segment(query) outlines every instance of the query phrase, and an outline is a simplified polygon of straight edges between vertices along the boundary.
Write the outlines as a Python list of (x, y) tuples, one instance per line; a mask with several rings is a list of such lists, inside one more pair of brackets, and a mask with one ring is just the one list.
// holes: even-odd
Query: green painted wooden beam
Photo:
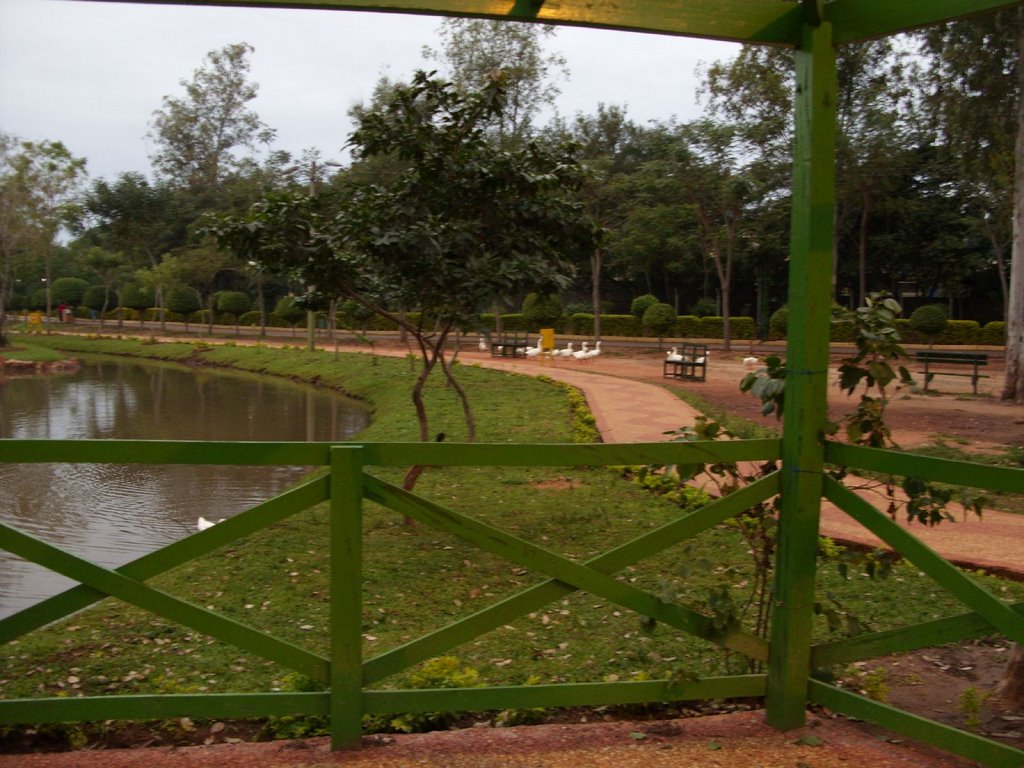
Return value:
[(142, 583), (119, 572), (102, 567), (62, 550), (8, 525), (0, 524), (0, 535), (7, 550), (31, 562), (38, 563), (53, 571), (150, 612), (247, 651), (257, 656), (274, 661), (318, 681), (326, 682), (328, 678), (328, 661), (300, 647), (274, 637)]
[(564, 583), (681, 630), (741, 652), (752, 657), (763, 651), (763, 640), (742, 632), (725, 633), (715, 628), (714, 623), (709, 617), (679, 604), (665, 602), (656, 596), (491, 526), (422, 498), (375, 478), (364, 476), (364, 485), (366, 498), (432, 527), (446, 532), (530, 570), (550, 576)]
[[(555, 580), (549, 580), (525, 590), (443, 628), (368, 660), (364, 665), (364, 683), (368, 684), (397, 673), (417, 663), (442, 654), (487, 632), (509, 623), (575, 591), (574, 587)], [(700, 533), (769, 498), (778, 492), (778, 477), (777, 472), (712, 503), (603, 554), (584, 562), (585, 566), (604, 574), (611, 574)], [(754, 658), (764, 660), (767, 656), (766, 644)]]
[(903, 452), (870, 448), (829, 441), (826, 444), (826, 461), (832, 464), (902, 476), (910, 476), (950, 484), (1020, 494), (1024, 494), (1024, 469), (995, 466), (923, 456)]
[(834, 24), (836, 44), (841, 44), (881, 37), (959, 18), (1021, 5), (1021, 0), (929, 0), (925, 2), (897, 2), (893, 0), (833, 0), (826, 5), (826, 17)]
[(835, 195), (836, 79), (836, 55), (828, 22), (805, 26), (802, 41), (795, 54), (797, 67), (791, 238), (789, 278), (786, 401), (782, 447), (782, 486), (765, 719), (773, 726), (786, 731), (805, 723), (815, 585), (827, 401)]
[(305, 8), (505, 19), (726, 40), (741, 43), (795, 46), (799, 44), (801, 21), (817, 26), (821, 15), (834, 26), (837, 44), (879, 37), (974, 14), (1016, 6), (1021, 0), (931, 0), (922, 3), (909, 0), (832, 0), (803, 6), (822, 11), (809, 17), (793, 0), (642, 0), (597, 0), (583, 4), (560, 0), (393, 0), (383, 3), (378, 0), (104, 0), (110, 2), (261, 8)]
[(357, 447), (348, 446), (332, 448), (330, 523), (330, 624), (331, 658), (330, 682), (331, 696), (330, 730), (332, 750), (359, 746), (362, 730), (362, 633), (363, 619), (362, 598), (363, 586), (362, 557), (363, 546), (362, 511), (362, 451)]
[(323, 716), (328, 714), (328, 692), (297, 692), (293, 693), (121, 695), (107, 696), (0, 700), (0, 724), (118, 720), (143, 720), (185, 716), (217, 718), (231, 718), (303, 715)]
[[(203, 555), (328, 499), (328, 477), (319, 477), (307, 481), (214, 527), (175, 542), (117, 568), (116, 572), (136, 580), (143, 581)], [(79, 585), (0, 620), (0, 645), (106, 598), (106, 594), (89, 586)]]
[(825, 497), (929, 576), (940, 586), (983, 617), (1013, 642), (1024, 643), (1024, 617), (932, 550), (882, 512), (835, 480), (829, 477), (824, 480)]
[(403, 690), (373, 690), (364, 692), (367, 713), (454, 711), (481, 711), (511, 708), (564, 707), (694, 700), (720, 698), (761, 697), (764, 693), (764, 675), (753, 674), (710, 678), (684, 683), (669, 680), (605, 683), (587, 683), (447, 689)]
[[(812, 667), (825, 668), (835, 664), (846, 663), (981, 637), (992, 634), (992, 624), (976, 611), (886, 631), (868, 633), (816, 645), (812, 650)], [(1024, 603), (1016, 603), (1010, 607), (1024, 618)]]
[(378, 0), (126, 0), (130, 2), (157, 2), (165, 4), (286, 8), (310, 8), (507, 19), (707, 38), (738, 42), (751, 42), (794, 46), (799, 32), (799, 10), (791, 0), (686, 0), (680, 3), (669, 0), (594, 0), (584, 4), (567, 0), (415, 0), (393, 0), (383, 3)]
[(0, 463), (35, 463), (56, 462), (146, 464), (196, 464), (282, 466), (325, 466), (329, 464), (330, 449), (335, 445), (361, 445), (366, 465), (393, 466), (428, 464), (439, 466), (594, 466), (640, 464), (718, 463), (724, 461), (768, 461), (780, 458), (780, 441), (776, 439), (575, 445), (569, 444), (401, 443), (216, 442), (125, 440), (30, 440), (0, 439)]
[(868, 721), (913, 739), (921, 741), (981, 763), (992, 768), (1020, 768), (1024, 763), (1024, 751), (917, 716), (821, 682), (812, 680), (809, 687), (811, 700), (815, 703), (845, 715)]

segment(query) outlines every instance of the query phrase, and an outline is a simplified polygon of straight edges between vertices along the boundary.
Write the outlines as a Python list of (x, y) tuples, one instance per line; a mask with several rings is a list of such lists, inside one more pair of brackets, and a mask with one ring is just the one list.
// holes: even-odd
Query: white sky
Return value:
[[(181, 95), (180, 80), (190, 79), (209, 51), (244, 40), (254, 46), (250, 79), (259, 84), (259, 97), (249, 104), (278, 135), (274, 147), (298, 155), (304, 147), (317, 147), (327, 159), (339, 158), (351, 127), (345, 113), (352, 104), (368, 99), (381, 73), (404, 80), (417, 68), (428, 68), (420, 48), (436, 44), (437, 17), (354, 12), (143, 5), (65, 0), (0, 0), (0, 131), (29, 140), (61, 140), (74, 155), (87, 157), (90, 176), (110, 178), (128, 169), (150, 174), (148, 126), (164, 95)], [(566, 56), (571, 80), (563, 83), (557, 111), (569, 118), (579, 112), (594, 114), (598, 103), (625, 105), (635, 122), (697, 117), (697, 66), (732, 57), (739, 47), (730, 43), (562, 27), (546, 46)]]

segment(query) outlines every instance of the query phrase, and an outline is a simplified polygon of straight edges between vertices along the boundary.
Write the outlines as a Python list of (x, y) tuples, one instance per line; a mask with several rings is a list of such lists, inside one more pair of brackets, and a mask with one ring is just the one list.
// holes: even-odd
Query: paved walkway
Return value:
[[(494, 358), (487, 354), (462, 352), (459, 357), (488, 368), (548, 376), (576, 387), (584, 393), (604, 442), (660, 442), (667, 439), (664, 433), (693, 423), (698, 412), (666, 388), (647, 382), (620, 377), (628, 372), (625, 360), (613, 358), (592, 366), (590, 372), (582, 369), (589, 364), (566, 360), (543, 366), (536, 360)], [(986, 569), (1024, 580), (1024, 516), (987, 510), (981, 520), (973, 515), (930, 528), (900, 520), (901, 525), (945, 558), (964, 566)], [(821, 533), (836, 539), (872, 546), (883, 546), (880, 541), (845, 514), (826, 502), (822, 510)], [(648, 368), (658, 363), (646, 360), (640, 364)]]

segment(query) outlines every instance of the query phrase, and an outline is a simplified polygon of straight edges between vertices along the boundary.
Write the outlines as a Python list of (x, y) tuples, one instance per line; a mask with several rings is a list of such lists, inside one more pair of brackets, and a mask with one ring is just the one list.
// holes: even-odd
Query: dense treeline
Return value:
[[(539, 109), (554, 102), (564, 61), (544, 53), (543, 43), (552, 33), (539, 27), (458, 21), (444, 23), (441, 49), (428, 51), (457, 87), (468, 90), (499, 68), (514, 85), (501, 113), (487, 128), (489, 140), (505, 147), (561, 147), (569, 141), (588, 174), (576, 193), (603, 234), (593, 251), (563, 254), (572, 264), (568, 281), (557, 292), (562, 316), (628, 314), (635, 297), (650, 293), (680, 316), (724, 316), (727, 340), (732, 316), (752, 317), (757, 335), (768, 336), (770, 316), (785, 303), (793, 90), (791, 53), (783, 50), (745, 47), (733, 60), (716, 62), (703, 72), (704, 115), (690, 123), (666, 120), (639, 126), (622, 106), (599, 104), (594, 112), (539, 124)], [(344, 202), (369, 184), (382, 185), (405, 174), (409, 163), (393, 153), (357, 153), (344, 165), (327, 161), (314, 148), (297, 157), (273, 149), (274, 132), (248, 108), (258, 89), (248, 78), (250, 47), (242, 42), (210, 53), (179, 96), (166, 96), (151, 120), (152, 176), (132, 172), (87, 182), (83, 161), (58, 142), (27, 142), (4, 136), (0, 153), (3, 206), (0, 216), (0, 309), (55, 311), (59, 303), (102, 315), (117, 307), (211, 318), (294, 313), (293, 323), (303, 316), (288, 298), (310, 292), (295, 275), (218, 247), (205, 225), (209, 214), (242, 215), (268, 195), (300, 192)], [(1007, 315), (1018, 98), (1017, 71), (1020, 14), (1015, 9), (941, 27), (917, 35), (847, 47), (841, 54), (834, 302), (855, 307), (870, 291), (887, 290), (911, 310), (920, 304), (941, 303), (953, 320), (1002, 321)], [(508, 292), (478, 306), (480, 313), (520, 313), (526, 294)], [(399, 84), (382, 79), (372, 103), (353, 108), (353, 116), (365, 115), (384, 104)], [(320, 311), (334, 313), (340, 297), (318, 296)]]

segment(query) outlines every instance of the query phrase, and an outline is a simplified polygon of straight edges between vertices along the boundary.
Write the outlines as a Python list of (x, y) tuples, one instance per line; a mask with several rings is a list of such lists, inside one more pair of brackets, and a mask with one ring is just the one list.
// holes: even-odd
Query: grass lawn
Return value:
[[(307, 683), (284, 669), (120, 602), (111, 600), (0, 648), (0, 698), (96, 694), (214, 692), (300, 689)], [(646, 679), (746, 671), (744, 660), (668, 628), (644, 626), (639, 616), (578, 592), (450, 652), (485, 684)], [(577, 560), (585, 560), (678, 517), (683, 511), (671, 501), (648, 493), (614, 469), (452, 468), (426, 470), (416, 489), (426, 497)], [(424, 526), (404, 526), (399, 516), (368, 502), (365, 516), (364, 655), (373, 657), (544, 579)], [(156, 587), (320, 653), (328, 652), (327, 512), (317, 507), (151, 581)], [(53, 336), (39, 342), (77, 354), (99, 352), (230, 367), (315, 382), (370, 401), (376, 418), (360, 439), (383, 441), (416, 440), (417, 430), (408, 394), (415, 374), (407, 360), (323, 352), (184, 343), (166, 344)], [(568, 442), (587, 431), (569, 392), (551, 382), (460, 365), (457, 372), (475, 406), (480, 442)], [(706, 611), (710, 594), (725, 587), (732, 601), (744, 612), (752, 576), (746, 544), (730, 526), (720, 526), (617, 575), (666, 598)], [(823, 567), (819, 574), (821, 600), (839, 604), (871, 629), (883, 629), (965, 611), (913, 568), (898, 564), (889, 579), (840, 578), (836, 567)], [(460, 406), (438, 377), (427, 393), (433, 431), (446, 431), (449, 440), (463, 440)], [(1022, 585), (978, 576), (1003, 599), (1024, 600)], [(375, 684), (387, 687), (409, 685), (407, 672)], [(819, 638), (831, 637), (823, 615), (814, 629)], [(384, 479), (400, 481), (400, 471), (391, 470)]]

